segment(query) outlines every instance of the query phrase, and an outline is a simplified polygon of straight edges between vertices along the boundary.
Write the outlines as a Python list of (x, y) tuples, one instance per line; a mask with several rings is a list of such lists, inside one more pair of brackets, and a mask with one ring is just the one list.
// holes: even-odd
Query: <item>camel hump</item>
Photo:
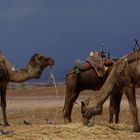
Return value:
[(88, 61), (83, 61), (79, 59), (78, 58), (75, 62), (75, 66), (74, 67), (80, 72), (81, 71), (90, 69), (91, 67), (90, 63), (86, 62)]

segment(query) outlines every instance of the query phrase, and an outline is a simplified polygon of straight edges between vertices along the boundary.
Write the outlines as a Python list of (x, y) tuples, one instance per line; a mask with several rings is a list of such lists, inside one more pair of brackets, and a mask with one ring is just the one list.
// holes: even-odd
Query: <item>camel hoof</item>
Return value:
[(94, 126), (94, 123), (89, 123), (85, 126), (90, 127)]
[(67, 118), (64, 118), (64, 124), (67, 124), (72, 122), (72, 120)]
[(64, 124), (67, 124), (72, 122), (73, 121), (65, 120), (64, 119)]
[(7, 127), (11, 125), (9, 123), (5, 123), (4, 126)]
[(64, 124), (67, 124), (68, 123), (68, 119), (64, 118)]
[(140, 132), (140, 127), (133, 127), (133, 132)]
[(68, 124), (68, 121), (66, 120), (64, 120), (64, 124)]
[(32, 124), (28, 121), (24, 120), (23, 123), (26, 125), (30, 125)]

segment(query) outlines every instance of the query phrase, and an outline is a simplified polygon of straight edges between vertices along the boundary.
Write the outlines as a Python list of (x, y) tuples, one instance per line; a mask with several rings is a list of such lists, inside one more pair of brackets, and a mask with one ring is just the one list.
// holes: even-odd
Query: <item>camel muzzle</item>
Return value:
[(82, 121), (83, 125), (87, 126), (88, 127), (92, 127), (95, 123), (95, 115), (93, 115), (90, 119), (84, 118), (82, 118)]

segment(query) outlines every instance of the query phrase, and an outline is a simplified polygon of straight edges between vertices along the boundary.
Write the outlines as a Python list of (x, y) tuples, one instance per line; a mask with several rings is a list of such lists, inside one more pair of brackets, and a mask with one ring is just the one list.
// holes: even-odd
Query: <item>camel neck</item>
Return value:
[(35, 68), (28, 63), (24, 68), (20, 69), (15, 69), (15, 68), (2, 54), (1, 59), (1, 61), (3, 65), (3, 68), (4, 66), (6, 73), (7, 71), (7, 81), (18, 82), (22, 82), (28, 80), (32, 78), (34, 78), (38, 77), (40, 71), (39, 70), (37, 67)]

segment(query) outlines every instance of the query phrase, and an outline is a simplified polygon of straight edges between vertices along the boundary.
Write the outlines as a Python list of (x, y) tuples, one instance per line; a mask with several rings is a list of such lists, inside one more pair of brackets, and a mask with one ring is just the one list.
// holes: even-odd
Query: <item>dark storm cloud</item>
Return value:
[(25, 64), (33, 53), (38, 52), (44, 53), (45, 55), (49, 55), (55, 58), (56, 62), (56, 70), (62, 72), (65, 68), (65, 72), (66, 71), (71, 68), (76, 58), (85, 59), (90, 51), (91, 50), (97, 50), (101, 48), (101, 43), (105, 44), (104, 48), (107, 50), (111, 49), (112, 55), (119, 57), (128, 52), (132, 49), (133, 41), (134, 37), (140, 40), (140, 26), (139, 9), (140, 1), (136, 0), (132, 1), (133, 0), (105, 0), (107, 1), (99, 0), (34, 0), (0, 0), (0, 48), (5, 55), (16, 65), (20, 66)]
[(8, 20), (12, 22), (13, 21), (19, 20), (36, 13), (37, 12), (39, 8), (36, 2), (35, 1), (33, 2), (32, 0), (32, 2), (29, 0), (15, 0), (9, 1), (11, 0), (7, 0), (2, 2), (1, 1), (0, 10), (0, 14), (1, 18), (2, 18), (8, 21)]

